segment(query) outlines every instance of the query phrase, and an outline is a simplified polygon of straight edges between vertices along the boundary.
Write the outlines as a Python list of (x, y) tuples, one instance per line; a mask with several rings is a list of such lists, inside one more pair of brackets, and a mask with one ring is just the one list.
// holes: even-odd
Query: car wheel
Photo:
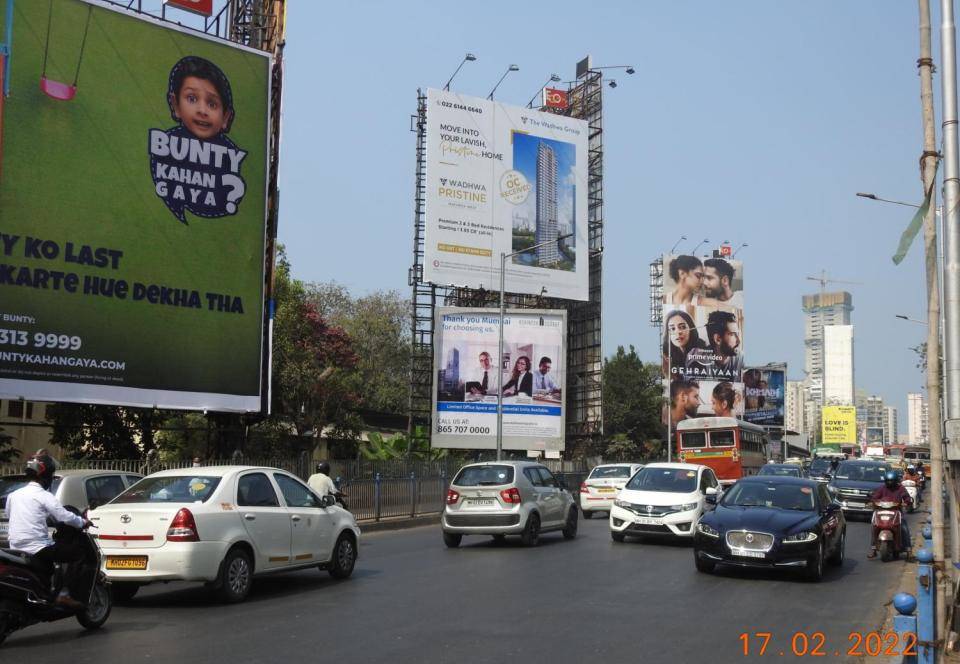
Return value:
[(462, 534), (451, 533), (444, 531), (443, 534), (443, 540), (445, 545), (449, 548), (455, 548), (459, 547), (462, 540)]
[(524, 547), (533, 547), (537, 545), (539, 540), (540, 522), (540, 517), (536, 513), (532, 513), (528, 516), (526, 524), (521, 534), (521, 541)]
[(623, 543), (626, 537), (624, 533), (611, 530), (611, 537), (614, 542), (619, 543)]
[(238, 603), (243, 601), (249, 593), (252, 583), (252, 566), (249, 555), (243, 550), (239, 548), (234, 548), (228, 552), (222, 564), (216, 585), (216, 591), (219, 599), (226, 603)]
[(591, 519), (593, 516), (593, 512), (588, 510), (582, 510), (582, 512), (584, 519)]
[(841, 537), (836, 550), (829, 559), (829, 564), (836, 566), (842, 566), (845, 556), (845, 528), (842, 532)]
[(564, 529), (562, 531), (563, 537), (568, 540), (576, 539), (578, 528), (578, 511), (575, 506), (571, 506)]
[(821, 539), (817, 548), (817, 552), (813, 558), (809, 560), (805, 573), (807, 581), (816, 582), (821, 580), (823, 575), (824, 561), (824, 553), (823, 540)]
[(106, 586), (98, 580), (95, 583), (90, 600), (84, 609), (76, 615), (77, 620), (85, 629), (90, 630), (99, 629), (106, 621), (111, 613), (112, 605), (112, 600), (110, 592)]
[(702, 573), (711, 573), (715, 570), (716, 564), (714, 561), (706, 560), (700, 557), (699, 552), (695, 550), (694, 554), (696, 570)]
[(116, 603), (125, 603), (131, 601), (138, 592), (141, 586), (137, 583), (123, 582), (112, 582), (110, 589), (113, 601)]
[(343, 533), (338, 539), (334, 548), (333, 553), (328, 571), (333, 578), (340, 579), (345, 579), (351, 576), (357, 559), (357, 549), (354, 540), (350, 535)]

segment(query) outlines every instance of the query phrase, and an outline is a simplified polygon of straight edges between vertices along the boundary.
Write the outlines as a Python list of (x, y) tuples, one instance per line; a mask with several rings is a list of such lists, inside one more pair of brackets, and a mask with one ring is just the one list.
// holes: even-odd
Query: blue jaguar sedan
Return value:
[(695, 566), (700, 572), (709, 573), (718, 565), (758, 568), (784, 568), (801, 570), (809, 581), (818, 581), (822, 578), (825, 564), (842, 565), (845, 553), (846, 523), (840, 503), (833, 499), (825, 485), (814, 480), (779, 476), (751, 476), (740, 480), (724, 494), (714, 510), (704, 514), (697, 526), (694, 538)]

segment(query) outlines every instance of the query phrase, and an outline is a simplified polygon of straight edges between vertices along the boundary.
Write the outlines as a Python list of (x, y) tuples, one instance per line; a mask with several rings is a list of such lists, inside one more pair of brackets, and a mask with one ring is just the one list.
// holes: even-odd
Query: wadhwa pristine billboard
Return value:
[(259, 411), (261, 404), (266, 183), (271, 58), (267, 55), (114, 8), (76, 0), (15, 3), (9, 97), (4, 101), (0, 185), (0, 393), (3, 397), (231, 411)]
[(505, 315), (503, 357), (498, 359), (499, 311), (486, 309), (442, 307), (436, 310), (434, 415), (433, 419), (432, 446), (441, 448), (492, 449), (496, 447), (498, 391), (502, 394), (503, 412), (503, 449), (556, 451), (564, 449), (564, 395), (566, 371), (566, 312), (561, 310), (511, 310)]
[(679, 420), (704, 416), (744, 417), (745, 400), (743, 345), (743, 263), (722, 258), (700, 258), (690, 255), (667, 255), (663, 257), (664, 277), (663, 325), (661, 335), (662, 372), (668, 399), (665, 419), (674, 427)]
[[(587, 122), (433, 89), (428, 90), (424, 280), (435, 284), (499, 290), (501, 254), (519, 253), (508, 260), (505, 278), (506, 291), (540, 295), (544, 288), (550, 297), (588, 300), (587, 171)], [(548, 243), (530, 251), (522, 251), (541, 243)]]
[(786, 365), (768, 365), (763, 367), (749, 368), (743, 373), (745, 406), (744, 419), (749, 422), (768, 427), (783, 427), (785, 418), (785, 387)]

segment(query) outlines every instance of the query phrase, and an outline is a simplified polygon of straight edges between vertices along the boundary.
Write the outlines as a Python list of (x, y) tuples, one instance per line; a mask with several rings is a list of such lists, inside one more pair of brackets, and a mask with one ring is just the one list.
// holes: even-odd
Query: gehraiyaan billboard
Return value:
[(0, 397), (234, 411), (260, 410), (264, 309), (263, 303), (270, 56), (111, 6), (79, 0), (15, 3), (8, 97), (3, 102), (3, 137), (0, 169)]
[(566, 369), (566, 312), (561, 310), (511, 310), (505, 315), (503, 357), (499, 357), (499, 311), (492, 309), (441, 307), (436, 310), (434, 407), (432, 445), (439, 448), (494, 449), (496, 445), (498, 392), (503, 404), (503, 449), (557, 451), (564, 449), (564, 404)]
[(432, 283), (499, 290), (501, 256), (516, 252), (506, 263), (505, 286), (507, 291), (578, 300), (588, 300), (587, 125), (585, 121), (434, 89), (427, 94), (426, 197), (424, 255), (424, 280)]

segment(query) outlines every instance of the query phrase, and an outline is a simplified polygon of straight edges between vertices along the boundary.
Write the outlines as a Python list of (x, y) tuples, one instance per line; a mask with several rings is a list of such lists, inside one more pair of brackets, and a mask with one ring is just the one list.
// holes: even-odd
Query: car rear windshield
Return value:
[(882, 482), (884, 473), (891, 468), (887, 466), (881, 465), (846, 463), (841, 463), (836, 474), (836, 479), (875, 482)]
[(739, 482), (724, 495), (722, 502), (724, 506), (764, 507), (788, 510), (813, 511), (815, 507), (815, 499), (812, 487), (799, 484), (777, 484), (773, 482), (754, 482)]
[(627, 484), (625, 488), (632, 490), (683, 493), (691, 493), (697, 489), (697, 474), (696, 470), (658, 467), (648, 467), (639, 471)]
[[(6, 504), (6, 500), (9, 494), (25, 486), (31, 480), (23, 475), (9, 476), (0, 477), (0, 509), (5, 509)], [(50, 488), (50, 492), (55, 494), (62, 478), (56, 475)]]
[(811, 463), (809, 467), (809, 473), (815, 474), (824, 473), (830, 469), (831, 463), (829, 459), (823, 458), (816, 458)]
[(180, 476), (147, 477), (116, 497), (111, 503), (181, 503), (204, 502), (211, 496), (222, 478), (213, 476), (184, 475)]
[(595, 467), (587, 478), (589, 479), (629, 478), (631, 475), (631, 467), (627, 466), (604, 466), (600, 467)]
[(800, 477), (800, 473), (799, 468), (787, 466), (763, 466), (757, 475), (781, 476)]
[(485, 466), (474, 466), (466, 467), (461, 470), (453, 481), (453, 485), (462, 486), (494, 486), (514, 483), (514, 467), (506, 465), (487, 465)]

